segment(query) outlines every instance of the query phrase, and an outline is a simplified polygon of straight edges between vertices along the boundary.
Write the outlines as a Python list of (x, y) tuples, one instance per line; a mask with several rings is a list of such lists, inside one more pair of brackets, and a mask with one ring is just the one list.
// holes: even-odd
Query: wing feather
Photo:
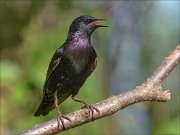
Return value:
[(60, 63), (62, 57), (63, 47), (61, 47), (58, 49), (57, 50), (53, 56), (49, 65), (48, 70), (46, 75), (46, 79), (44, 85), (43, 91), (45, 92), (48, 82), (49, 79), (53, 72), (57, 67)]

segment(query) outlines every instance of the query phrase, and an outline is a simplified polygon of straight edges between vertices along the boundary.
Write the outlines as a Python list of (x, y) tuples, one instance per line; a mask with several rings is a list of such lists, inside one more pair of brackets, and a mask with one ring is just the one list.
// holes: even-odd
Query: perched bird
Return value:
[(85, 101), (78, 98), (77, 95), (80, 89), (86, 80), (94, 70), (96, 67), (96, 59), (97, 55), (91, 43), (91, 38), (90, 40), (91, 35), (96, 28), (103, 27), (107, 27), (107, 26), (96, 23), (105, 19), (98, 19), (91, 16), (80, 16), (73, 21), (70, 27), (67, 39), (63, 45), (56, 50), (50, 62), (45, 81), (43, 91), (44, 96), (39, 107), (34, 115), (37, 116), (43, 115), (44, 116), (48, 114), (52, 109), (56, 108), (58, 116), (58, 126), (61, 121), (64, 128), (64, 123), (63, 118), (64, 118), (70, 121), (70, 119), (59, 111), (58, 105), (70, 96), (71, 96), (74, 101), (83, 103), (87, 109), (88, 108), (91, 111), (93, 116), (93, 109), (99, 112), (99, 110), (89, 103)]

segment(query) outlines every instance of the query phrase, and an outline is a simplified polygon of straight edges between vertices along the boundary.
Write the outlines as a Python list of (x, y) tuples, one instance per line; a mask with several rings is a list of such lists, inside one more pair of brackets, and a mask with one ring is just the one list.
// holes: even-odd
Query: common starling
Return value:
[(63, 45), (56, 50), (50, 62), (48, 70), (46, 75), (46, 79), (44, 84), (43, 91), (44, 96), (41, 103), (34, 116), (47, 115), (52, 109), (56, 108), (58, 116), (58, 125), (62, 124), (64, 129), (64, 123), (63, 118), (68, 119), (66, 120), (72, 121), (68, 117), (62, 114), (59, 110), (58, 105), (70, 96), (72, 95), (72, 99), (77, 102), (81, 102), (85, 105), (84, 107), (88, 108), (92, 113), (93, 118), (93, 109), (99, 112), (99, 110), (89, 103), (85, 101), (78, 98), (77, 95), (80, 89), (86, 80), (94, 70), (96, 67), (96, 59), (97, 55), (91, 43), (91, 38), (90, 40), (91, 35), (96, 28), (103, 27), (107, 27), (107, 26), (96, 23), (105, 19), (98, 19), (91, 16), (80, 16), (73, 21), (70, 27), (68, 34), (67, 39)]

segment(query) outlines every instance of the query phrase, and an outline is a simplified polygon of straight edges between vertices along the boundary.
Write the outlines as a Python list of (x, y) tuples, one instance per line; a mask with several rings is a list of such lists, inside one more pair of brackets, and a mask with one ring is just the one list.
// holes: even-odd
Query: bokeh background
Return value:
[[(81, 15), (90, 15), (96, 17), (107, 19), (108, 28), (103, 28), (96, 30), (93, 34), (91, 39), (98, 56), (98, 64), (97, 68), (89, 78), (81, 89), (79, 95), (81, 98), (93, 103), (98, 102), (118, 93), (125, 92), (139, 85), (160, 65), (164, 58), (180, 41), (180, 23), (180, 6), (180, 2), (168, 0), (164, 1), (115, 1), (61, 0), (0, 0), (0, 24), (1, 28), (0, 39), (0, 85), (1, 95), (0, 118), (1, 134), (13, 134), (18, 133), (35, 125), (49, 120), (56, 117), (55, 110), (45, 117), (34, 117), (33, 115), (41, 101), (42, 97), (42, 89), (49, 62), (55, 50), (65, 41), (70, 24), (77, 17)], [(139, 103), (128, 107), (118, 112), (114, 115), (81, 126), (67, 131), (61, 134), (161, 134), (180, 134), (180, 102), (179, 67), (178, 65), (163, 83), (163, 89), (171, 89), (171, 99), (168, 103), (147, 102)], [(75, 103), (69, 98), (60, 107), (61, 111), (65, 114), (69, 113), (80, 108), (81, 104)]]

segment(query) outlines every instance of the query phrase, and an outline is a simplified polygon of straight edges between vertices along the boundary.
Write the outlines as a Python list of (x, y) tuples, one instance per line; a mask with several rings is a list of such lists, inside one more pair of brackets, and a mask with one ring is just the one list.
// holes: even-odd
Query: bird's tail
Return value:
[(53, 100), (49, 101), (47, 96), (45, 95), (41, 102), (41, 103), (38, 108), (35, 114), (34, 115), (34, 116), (38, 116), (37, 117), (41, 115), (42, 113), (43, 116), (47, 115), (53, 106)]
[[(44, 116), (48, 114), (50, 110), (51, 111), (55, 107), (53, 102), (54, 102), (53, 98), (52, 100), (49, 100), (47, 95), (45, 94), (43, 99), (35, 114), (34, 115), (34, 116), (38, 116), (37, 117), (41, 115), (42, 114)], [(71, 95), (71, 93), (69, 92), (65, 93), (67, 94), (61, 95), (57, 98), (59, 98), (58, 103), (59, 105), (61, 103)]]

